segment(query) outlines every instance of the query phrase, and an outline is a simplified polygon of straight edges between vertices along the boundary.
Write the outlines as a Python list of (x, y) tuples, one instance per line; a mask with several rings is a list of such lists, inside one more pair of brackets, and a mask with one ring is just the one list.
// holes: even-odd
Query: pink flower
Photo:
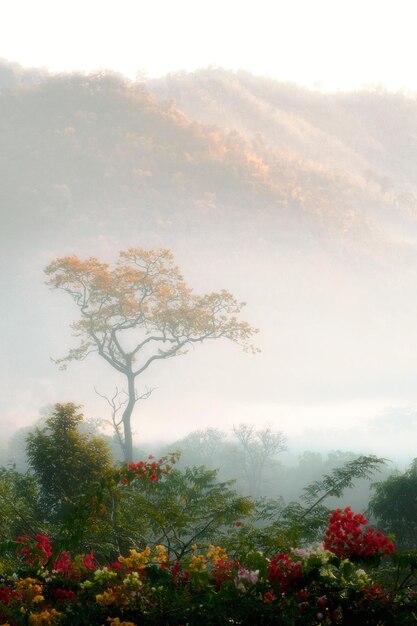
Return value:
[(85, 568), (88, 569), (96, 569), (96, 566), (94, 558), (94, 554), (95, 553), (92, 552), (85, 554), (83, 562)]

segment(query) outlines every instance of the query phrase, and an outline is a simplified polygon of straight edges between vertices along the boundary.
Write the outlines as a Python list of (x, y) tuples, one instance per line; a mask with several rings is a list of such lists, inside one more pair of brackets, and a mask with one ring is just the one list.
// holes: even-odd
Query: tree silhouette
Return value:
[(126, 377), (128, 401), (124, 407), (122, 416), (125, 460), (132, 461), (132, 443), (131, 416), (139, 396), (136, 389), (135, 381), (152, 363), (185, 353), (189, 345), (211, 339), (226, 338), (240, 345), (246, 350), (257, 351), (250, 343), (250, 339), (257, 331), (246, 322), (236, 319), (245, 303), (237, 301), (230, 292), (224, 290), (200, 296), (195, 294), (185, 283), (181, 273), (174, 263), (172, 253), (167, 249), (151, 250), (131, 248), (121, 252), (118, 261), (113, 268), (95, 258), (82, 260), (75, 256), (58, 258), (44, 270), (49, 277), (48, 284), (52, 287), (66, 291), (72, 298), (80, 311), (82, 317), (72, 325), (76, 335), (81, 338), (80, 344), (57, 362), (64, 369), (72, 360), (82, 360), (95, 351), (115, 369)]

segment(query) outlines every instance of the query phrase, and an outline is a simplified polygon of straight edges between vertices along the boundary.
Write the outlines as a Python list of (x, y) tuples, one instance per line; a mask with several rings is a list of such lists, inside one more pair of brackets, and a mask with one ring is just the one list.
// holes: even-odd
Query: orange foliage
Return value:
[[(183, 348), (194, 342), (224, 337), (240, 345), (247, 350), (256, 351), (249, 340), (258, 331), (237, 317), (245, 303), (236, 300), (229, 291), (213, 292), (202, 296), (195, 294), (185, 283), (179, 268), (175, 265), (172, 253), (167, 249), (151, 250), (131, 248), (121, 252), (114, 268), (92, 257), (84, 260), (74, 256), (56, 259), (45, 270), (49, 277), (48, 284), (54, 288), (62, 289), (70, 295), (80, 309), (81, 317), (73, 326), (76, 334), (82, 337), (81, 345), (59, 361), (64, 366), (71, 360), (85, 358), (90, 351), (97, 351), (121, 372), (129, 371), (136, 376), (149, 366), (154, 360), (173, 356), (183, 352)], [(123, 347), (123, 331), (137, 330), (135, 346)], [(146, 348), (146, 357), (140, 359)]]

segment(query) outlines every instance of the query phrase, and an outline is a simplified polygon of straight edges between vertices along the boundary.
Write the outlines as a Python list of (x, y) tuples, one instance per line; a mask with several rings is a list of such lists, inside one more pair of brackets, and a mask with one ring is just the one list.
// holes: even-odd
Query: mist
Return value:
[(95, 354), (61, 372), (51, 360), (61, 357), (76, 344), (69, 325), (78, 315), (70, 299), (46, 287), (43, 268), (57, 256), (74, 255), (113, 263), (119, 251), (129, 247), (170, 248), (187, 282), (198, 294), (226, 288), (246, 304), (241, 317), (260, 330), (255, 340), (259, 354), (247, 354), (228, 341), (203, 342), (182, 356), (155, 364), (140, 380), (141, 389), (156, 387), (154, 394), (136, 408), (133, 423), (136, 445), (177, 440), (197, 428), (231, 428), (238, 423), (269, 424), (286, 434), (291, 450), (331, 451), (336, 449), (379, 454), (406, 465), (414, 456), (413, 437), (417, 407), (415, 378), (417, 369), (416, 294), (415, 288), (417, 195), (414, 163), (417, 123), (415, 97), (379, 91), (327, 95), (242, 72), (214, 70), (178, 74), (147, 82), (133, 82), (113, 73), (54, 75), (2, 62), (0, 99), (2, 135), (2, 263), (1, 286), (5, 304), (2, 316), (1, 410), (5, 440), (18, 428), (35, 423), (42, 407), (64, 400), (82, 404), (88, 416), (108, 419), (106, 403), (93, 390), (109, 395), (124, 382)]

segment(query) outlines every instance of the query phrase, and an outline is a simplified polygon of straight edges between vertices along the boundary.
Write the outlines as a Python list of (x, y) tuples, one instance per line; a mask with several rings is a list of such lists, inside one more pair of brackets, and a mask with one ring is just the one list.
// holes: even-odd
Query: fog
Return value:
[(156, 390), (135, 408), (133, 427), (137, 446), (175, 442), (193, 431), (214, 427), (229, 431), (242, 421), (260, 428), (268, 424), (286, 435), (289, 453), (339, 450), (378, 454), (403, 467), (413, 458), (417, 411), (416, 238), (417, 184), (415, 172), (417, 113), (415, 97), (378, 91), (326, 95), (243, 72), (212, 70), (172, 75), (162, 79), (136, 83), (110, 73), (55, 75), (4, 61), (0, 68), (2, 144), (1, 238), (2, 342), (0, 404), (4, 442), (19, 428), (35, 424), (43, 407), (61, 401), (82, 404), (86, 416), (109, 419), (107, 403), (93, 390), (111, 396), (124, 380), (95, 353), (59, 372), (54, 361), (77, 344), (69, 326), (79, 314), (70, 297), (46, 287), (43, 269), (55, 258), (67, 255), (92, 256), (113, 264), (119, 251), (130, 247), (171, 249), (188, 285), (201, 294), (226, 288), (246, 304), (240, 317), (260, 330), (254, 341), (260, 352), (251, 355), (227, 340), (208, 341), (190, 348), (187, 354), (153, 364), (138, 380), (139, 394), (149, 386)]

